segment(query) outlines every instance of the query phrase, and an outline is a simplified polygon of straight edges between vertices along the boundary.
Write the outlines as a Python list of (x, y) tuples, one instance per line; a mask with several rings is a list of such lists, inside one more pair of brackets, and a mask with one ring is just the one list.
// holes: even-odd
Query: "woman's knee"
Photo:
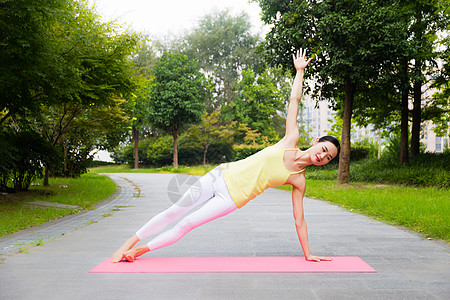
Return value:
[(186, 234), (192, 230), (200, 225), (200, 224), (197, 225), (195, 221), (188, 217), (186, 217), (174, 226), (178, 229), (176, 229), (181, 235), (185, 235)]

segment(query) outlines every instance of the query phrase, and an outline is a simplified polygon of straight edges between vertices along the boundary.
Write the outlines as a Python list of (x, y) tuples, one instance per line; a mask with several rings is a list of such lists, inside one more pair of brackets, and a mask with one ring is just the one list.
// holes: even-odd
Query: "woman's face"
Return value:
[(338, 151), (336, 146), (332, 143), (328, 141), (320, 142), (316, 141), (311, 148), (309, 148), (310, 159), (311, 159), (313, 165), (324, 165), (331, 161), (337, 154)]

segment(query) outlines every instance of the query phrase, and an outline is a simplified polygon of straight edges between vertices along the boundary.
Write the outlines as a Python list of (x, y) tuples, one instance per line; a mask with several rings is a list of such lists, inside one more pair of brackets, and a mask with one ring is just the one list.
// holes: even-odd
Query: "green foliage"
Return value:
[(0, 134), (0, 191), (12, 191), (16, 192), (28, 189), (32, 181), (43, 176), (43, 165), (54, 165), (57, 161), (58, 156), (54, 148), (37, 134), (33, 132), (5, 133)]
[(142, 161), (143, 165), (156, 166), (160, 166), (169, 165), (172, 163), (173, 147), (173, 137), (165, 135), (167, 136), (161, 136), (157, 138), (149, 139), (148, 146), (146, 147), (146, 151), (145, 155), (146, 161)]
[(238, 94), (237, 84), (242, 70), (250, 69), (256, 71), (261, 61), (256, 53), (258, 41), (258, 37), (251, 34), (251, 25), (248, 14), (242, 13), (235, 16), (231, 15), (229, 10), (222, 11), (214, 11), (201, 18), (198, 25), (194, 27), (193, 32), (187, 35), (186, 40), (186, 48), (185, 52), (189, 57), (194, 59), (199, 62), (200, 67), (207, 75), (213, 86), (213, 93), (214, 97), (212, 102), (207, 104), (207, 110), (210, 112), (224, 104), (229, 104)]
[[(272, 65), (282, 65), (287, 69), (292, 70), (291, 54), (293, 50), (301, 48), (308, 49), (310, 55), (315, 58), (308, 68), (306, 75), (315, 77), (315, 95), (333, 100), (335, 107), (343, 112), (342, 142), (340, 160), (339, 182), (344, 183), (348, 181), (350, 162), (350, 141), (351, 119), (354, 107), (363, 107), (367, 110), (373, 106), (366, 99), (367, 91), (388, 71), (388, 67), (402, 56), (408, 47), (405, 37), (405, 30), (407, 26), (394, 2), (374, 0), (350, 1), (345, 0), (333, 1), (310, 1), (306, 0), (288, 1), (257, 0), (263, 11), (263, 21), (272, 26), (270, 31), (266, 36), (265, 49), (266, 57)], [(372, 98), (378, 102), (384, 102), (386, 98), (379, 96)]]
[(217, 164), (229, 162), (233, 160), (235, 155), (232, 145), (230, 143), (219, 141), (212, 143), (209, 149), (206, 158), (206, 160), (208, 164)]
[(200, 123), (204, 107), (203, 101), (207, 98), (207, 83), (205, 77), (199, 70), (197, 63), (193, 60), (182, 54), (172, 54), (165, 52), (161, 57), (155, 67), (154, 72), (155, 77), (152, 83), (150, 98), (150, 111), (149, 115), (152, 125), (167, 132), (173, 136), (174, 140), (174, 147), (173, 166), (178, 167), (178, 154), (177, 150), (179, 129), (184, 125)]
[[(441, 47), (446, 49), (440, 53), (439, 57), (443, 63), (443, 66), (436, 75), (435, 81), (433, 82), (432, 87), (436, 89), (436, 93), (433, 94), (432, 99), (433, 100), (429, 108), (433, 112), (430, 117), (435, 126), (433, 130), (437, 133), (438, 136), (450, 136), (450, 65), (450, 36), (448, 33), (441, 42)], [(447, 32), (450, 30), (450, 26), (447, 26)]]
[(353, 172), (351, 177), (353, 181), (389, 182), (390, 183), (403, 184), (419, 186), (432, 186), (442, 188), (446, 188), (450, 187), (450, 171), (448, 164), (450, 161), (450, 156), (442, 154), (438, 155), (434, 154), (421, 154), (407, 165), (403, 165), (396, 161), (391, 160), (365, 161), (353, 168)]
[[(166, 135), (158, 137), (149, 137), (140, 140), (138, 146), (139, 163), (146, 166), (161, 166), (170, 164), (172, 160), (173, 150), (173, 138), (169, 136)], [(134, 144), (135, 143), (120, 147), (114, 149), (112, 157), (116, 163), (134, 165)]]
[(0, 0), (0, 27), (2, 31), (0, 38), (0, 112), (5, 111), (6, 117), (0, 119), (0, 125), (8, 117), (38, 107), (39, 103), (48, 103), (50, 99), (46, 98), (42, 88), (53, 89), (52, 82), (58, 71), (51, 65), (55, 62), (52, 58), (53, 51), (48, 29), (54, 25), (55, 16), (61, 12), (68, 1), (50, 0), (20, 0), (14, 1)]
[[(16, 37), (8, 36), (1, 43), (2, 50), (1, 76), (10, 73), (9, 78), (2, 79), (0, 102), (1, 119), (0, 124), (23, 131), (31, 127), (64, 154), (64, 164), (56, 165), (54, 173), (63, 176), (78, 176), (85, 171), (90, 159), (90, 152), (95, 148), (104, 149), (117, 144), (122, 138), (125, 120), (121, 99), (136, 89), (138, 82), (130, 56), (140, 37), (136, 34), (121, 30), (119, 34), (119, 24), (102, 22), (100, 17), (90, 6), (86, 0), (74, 1), (49, 1), (18, 0), (20, 1), (2, 1), (2, 11), (0, 15), (0, 23), (8, 21), (7, 27), (13, 32), (24, 31)], [(19, 41), (23, 49), (17, 47)], [(3, 102), (3, 96), (8, 98)], [(8, 90), (3, 93), (4, 88)]]
[(400, 149), (401, 139), (400, 135), (392, 135), (389, 139), (388, 143), (384, 149), (382, 153), (382, 158), (388, 159), (391, 160), (395, 160), (399, 158), (400, 156)]
[(154, 69), (155, 78), (151, 87), (150, 118), (153, 126), (166, 130), (169, 134), (179, 130), (182, 125), (197, 123), (200, 121), (204, 109), (203, 102), (206, 96), (206, 81), (204, 75), (200, 73), (197, 65), (194, 60), (190, 59), (185, 55), (164, 53), (161, 57)]
[(239, 93), (239, 97), (231, 103), (231, 111), (226, 113), (233, 115), (233, 119), (240, 123), (247, 124), (251, 129), (256, 130), (263, 136), (268, 137), (269, 141), (276, 141), (280, 138), (274, 127), (274, 123), (276, 119), (280, 119), (278, 112), (284, 110), (284, 95), (278, 89), (274, 82), (274, 78), (270, 72), (266, 71), (259, 76), (252, 71), (243, 71), (242, 78), (238, 85)]
[(313, 137), (311, 136), (312, 128), (308, 128), (304, 125), (303, 124), (299, 126), (299, 144), (298, 142), (299, 147), (306, 147), (310, 145), (312, 140), (313, 140)]
[(202, 122), (198, 125), (192, 125), (183, 137), (185, 141), (189, 140), (190, 142), (191, 148), (196, 148), (203, 147), (203, 164), (206, 165), (209, 148), (213, 143), (218, 144), (227, 145), (228, 143), (230, 149), (233, 141), (234, 127), (237, 122), (226, 122), (221, 118), (219, 108), (210, 113), (206, 111), (203, 113)]
[(50, 1), (19, 0), (17, 1), (3, 1), (0, 23), (7, 35), (2, 37), (2, 62), (0, 66), (2, 79), (0, 105), (0, 111), (6, 110), (8, 116), (30, 112), (41, 104), (48, 105), (77, 102), (88, 105), (109, 99), (111, 95), (123, 93), (133, 88), (134, 82), (130, 79), (131, 63), (128, 57), (139, 36), (130, 33), (116, 34), (118, 26), (113, 23), (102, 23), (98, 15), (89, 6), (86, 1)]
[(254, 144), (256, 145), (237, 145), (233, 146), (233, 150), (235, 153), (235, 160), (241, 160), (246, 158), (262, 150), (267, 146), (263, 145), (260, 145)]
[[(161, 167), (171, 165), (173, 157), (173, 137), (167, 135), (163, 135), (158, 137), (151, 137), (139, 140), (139, 163), (144, 166), (150, 167)], [(179, 163), (182, 165), (198, 165), (203, 164), (204, 154), (204, 147), (200, 144), (194, 143), (187, 137), (181, 136), (179, 144)], [(213, 164), (218, 164), (232, 160), (234, 155), (231, 144), (219, 140), (210, 144), (209, 149), (206, 155), (206, 162)], [(129, 165), (134, 165), (134, 145), (128, 145), (124, 147), (116, 148), (112, 157), (116, 163), (125, 163)]]
[(371, 142), (369, 138), (365, 138), (365, 139), (358, 141), (354, 142), (351, 147), (351, 158), (354, 162), (355, 161), (363, 159), (376, 159), (378, 154), (378, 145), (375, 143)]

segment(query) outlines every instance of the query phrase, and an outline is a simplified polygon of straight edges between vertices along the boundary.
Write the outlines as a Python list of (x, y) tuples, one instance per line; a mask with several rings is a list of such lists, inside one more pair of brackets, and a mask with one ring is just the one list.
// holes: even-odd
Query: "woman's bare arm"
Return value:
[(291, 91), (287, 117), (286, 122), (286, 137), (289, 139), (298, 139), (298, 130), (297, 121), (299, 104), (302, 97), (303, 81), (304, 71), (306, 67), (310, 62), (312, 58), (306, 60), (306, 50), (300, 49), (293, 57), (293, 62), (297, 72), (296, 73)]
[(293, 186), (292, 194), (293, 208), (293, 212), (295, 221), (295, 225), (299, 240), (306, 260), (319, 262), (322, 261), (328, 261), (332, 258), (314, 256), (310, 253), (308, 236), (307, 229), (307, 225), (305, 221), (303, 207), (303, 200), (305, 188), (305, 180), (304, 175), (298, 178)]

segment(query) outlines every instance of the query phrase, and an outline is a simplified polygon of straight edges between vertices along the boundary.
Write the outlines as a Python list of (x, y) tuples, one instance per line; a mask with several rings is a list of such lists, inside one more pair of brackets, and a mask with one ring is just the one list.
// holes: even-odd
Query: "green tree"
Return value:
[[(436, 59), (443, 50), (447, 48), (444, 42), (440, 45), (439, 35), (446, 36), (442, 31), (448, 20), (442, 12), (442, 6), (445, 1), (422, 1), (404, 1), (393, 4), (398, 12), (397, 17), (403, 24), (404, 33), (399, 44), (404, 46), (398, 48), (391, 65), (385, 67), (384, 71), (372, 86), (364, 101), (371, 109), (366, 106), (355, 107), (356, 120), (365, 124), (370, 123), (375, 124), (376, 128), (392, 127), (393, 124), (400, 127), (400, 162), (405, 163), (409, 161), (409, 142), (410, 128), (409, 123), (412, 119), (411, 154), (414, 156), (418, 154), (421, 125), (423, 121), (432, 119), (436, 120), (441, 118), (441, 114), (445, 114), (441, 101), (424, 97), (424, 87), (430, 85), (436, 76), (439, 66)], [(415, 107), (410, 111), (409, 106), (410, 98)], [(381, 101), (377, 99), (386, 99)]]
[[(437, 46), (438, 39), (437, 34), (446, 29), (450, 21), (444, 11), (450, 4), (449, 0), (413, 0), (403, 4), (411, 10), (411, 43), (415, 50), (416, 50), (412, 58), (414, 61), (413, 70), (413, 98), (412, 121), (411, 146), (411, 156), (417, 156), (420, 151), (420, 145), (421, 123), (427, 117), (426, 110), (423, 106), (423, 96), (422, 94), (423, 86), (426, 82), (426, 76), (427, 66), (432, 65), (434, 69), (436, 65), (435, 61), (439, 54)], [(435, 113), (434, 105), (431, 105), (431, 110)], [(449, 35), (447, 31), (444, 35)], [(435, 69), (431, 72), (435, 73)]]
[(51, 99), (46, 96), (55, 88), (56, 82), (52, 82), (58, 75), (59, 70), (53, 67), (56, 62), (53, 45), (47, 29), (55, 26), (55, 18), (64, 8), (68, 1), (60, 0), (20, 0), (14, 1), (0, 0), (0, 126), (9, 118), (17, 114), (24, 114), (38, 107), (40, 103), (49, 103)]
[(156, 127), (164, 130), (173, 136), (173, 165), (178, 168), (178, 138), (179, 132), (182, 126), (188, 124), (194, 124), (200, 122), (202, 114), (204, 110), (204, 101), (207, 97), (207, 83), (205, 77), (200, 71), (195, 61), (182, 54), (171, 54), (166, 52), (161, 57), (155, 67), (154, 72), (155, 77), (151, 86), (150, 101), (150, 122)]
[(108, 103), (108, 105), (98, 105), (85, 108), (69, 123), (67, 129), (61, 138), (57, 146), (64, 154), (64, 165), (54, 169), (54, 173), (59, 176), (72, 177), (76, 177), (86, 172), (93, 157), (93, 151), (96, 149), (104, 150), (113, 148), (121, 142), (125, 134), (123, 129), (128, 122), (128, 119), (123, 109), (124, 104), (124, 100), (116, 100)]
[(204, 150), (203, 155), (203, 165), (206, 165), (206, 158), (208, 150), (212, 143), (218, 142), (222, 142), (231, 144), (233, 140), (234, 128), (237, 122), (226, 123), (220, 116), (220, 111), (221, 110), (217, 109), (211, 113), (205, 111), (203, 114), (202, 121), (200, 124), (191, 126), (187, 132), (186, 137), (192, 140), (196, 140), (198, 144), (202, 146)]
[(149, 127), (149, 101), (148, 101), (150, 90), (151, 82), (153, 78), (152, 72), (157, 62), (157, 58), (154, 48), (148, 43), (144, 43), (134, 56), (133, 61), (137, 70), (140, 75), (141, 81), (139, 85), (139, 89), (133, 94), (127, 97), (128, 108), (128, 112), (130, 116), (132, 133), (132, 137), (134, 142), (134, 168), (139, 169), (139, 153), (138, 149), (141, 133)]
[[(117, 34), (118, 25), (114, 23), (103, 23), (93, 9), (84, 1), (72, 2), (55, 17), (54, 27), (49, 27), (47, 35), (51, 37), (50, 42), (53, 46), (53, 55), (57, 58), (52, 68), (59, 70), (56, 74), (62, 75), (51, 79), (57, 87), (50, 91), (43, 89), (46, 97), (51, 98), (51, 105), (42, 105), (32, 113), (36, 128), (54, 146), (61, 144), (64, 136), (70, 129), (73, 121), (86, 115), (86, 112), (107, 107), (113, 109), (119, 104), (117, 100), (132, 92), (136, 87), (136, 78), (132, 63), (129, 57), (138, 41), (139, 35), (127, 32)], [(48, 185), (48, 169), (44, 182)]]
[(270, 141), (278, 140), (280, 130), (276, 130), (274, 123), (285, 123), (277, 113), (285, 109), (284, 103), (286, 98), (284, 93), (278, 89), (274, 82), (274, 78), (270, 72), (266, 71), (259, 76), (250, 70), (243, 70), (242, 77), (238, 85), (239, 95), (231, 104), (231, 114), (234, 120), (240, 123), (248, 125), (251, 129), (256, 130), (263, 136), (267, 136)]
[(42, 178), (43, 172), (43, 165), (49, 165), (56, 164), (58, 160), (58, 155), (54, 148), (49, 143), (36, 133), (31, 131), (27, 131), (15, 132), (0, 132), (0, 191), (12, 192), (16, 192), (28, 189), (34, 179)]
[(307, 75), (312, 73), (317, 83), (315, 91), (323, 97), (335, 100), (337, 107), (343, 111), (343, 127), (341, 140), (342, 144), (339, 161), (338, 183), (347, 183), (349, 179), (350, 155), (350, 132), (354, 101), (358, 99), (357, 95), (366, 90), (370, 83), (378, 78), (380, 73), (390, 62), (391, 56), (395, 56), (402, 33), (402, 24), (397, 18), (397, 12), (389, 1), (367, 0), (356, 1), (346, 0), (336, 0), (314, 1), (307, 0), (285, 1), (257, 0), (262, 8), (264, 21), (273, 26), (271, 30), (266, 37), (266, 56), (273, 65), (282, 64), (287, 68), (291, 66), (291, 54), (293, 49), (305, 48), (314, 54), (315, 60), (308, 69)]
[(209, 103), (208, 108), (209, 112), (223, 104), (229, 104), (237, 95), (237, 85), (242, 70), (250, 69), (256, 71), (261, 62), (256, 53), (259, 38), (251, 33), (251, 25), (248, 14), (242, 13), (235, 16), (231, 15), (229, 10), (215, 11), (204, 16), (199, 22), (198, 26), (194, 28), (192, 33), (188, 34), (186, 38), (185, 52), (189, 57), (198, 61), (201, 69), (212, 83), (214, 88), (213, 95), (214, 103)]

